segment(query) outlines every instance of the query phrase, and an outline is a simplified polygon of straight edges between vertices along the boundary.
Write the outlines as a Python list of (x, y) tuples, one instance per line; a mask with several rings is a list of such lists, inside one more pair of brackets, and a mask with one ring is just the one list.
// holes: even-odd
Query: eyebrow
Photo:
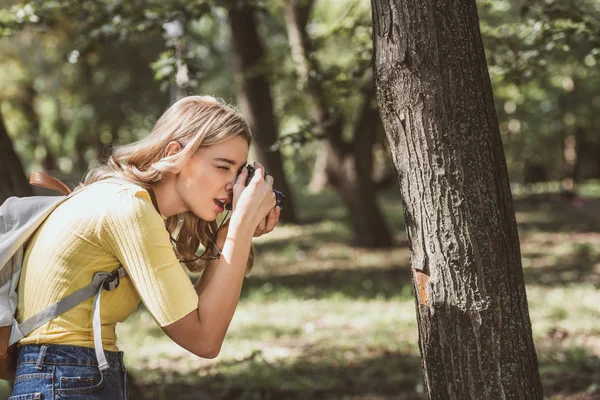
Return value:
[(216, 161), (224, 162), (231, 165), (235, 165), (236, 163), (236, 162), (230, 159), (218, 157), (213, 159)]
[[(234, 166), (236, 165), (236, 162), (233, 160), (221, 157), (217, 157), (213, 159), (216, 161), (223, 162), (231, 165)], [(246, 164), (247, 163), (242, 163), (240, 167), (239, 166), (239, 171), (241, 171)]]

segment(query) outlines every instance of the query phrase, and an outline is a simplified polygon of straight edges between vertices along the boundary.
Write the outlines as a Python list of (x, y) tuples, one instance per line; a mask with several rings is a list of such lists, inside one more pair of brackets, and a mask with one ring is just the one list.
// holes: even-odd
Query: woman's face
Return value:
[(233, 186), (242, 167), (246, 166), (249, 149), (248, 143), (242, 136), (235, 136), (221, 143), (199, 149), (177, 175), (175, 185), (178, 196), (183, 203), (183, 207), (205, 221), (214, 221), (219, 213), (223, 212), (225, 204), (231, 201), (233, 194)]

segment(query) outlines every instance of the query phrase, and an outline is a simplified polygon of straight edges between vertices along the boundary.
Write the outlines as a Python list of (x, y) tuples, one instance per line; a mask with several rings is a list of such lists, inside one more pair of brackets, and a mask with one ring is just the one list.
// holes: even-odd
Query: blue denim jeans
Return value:
[(94, 349), (85, 347), (66, 345), (26, 345), (18, 349), (17, 369), (12, 395), (8, 400), (78, 400), (89, 399), (124, 400), (128, 399), (126, 387), (126, 372), (123, 362), (123, 352), (104, 351), (110, 367), (103, 372), (99, 370)]

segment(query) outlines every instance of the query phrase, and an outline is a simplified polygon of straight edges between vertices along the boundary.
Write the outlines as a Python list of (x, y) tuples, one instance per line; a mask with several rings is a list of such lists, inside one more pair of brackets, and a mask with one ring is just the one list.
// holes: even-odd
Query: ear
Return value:
[(166, 157), (174, 155), (181, 151), (182, 147), (177, 141), (172, 141), (170, 142), (169, 142), (164, 152), (164, 156)]

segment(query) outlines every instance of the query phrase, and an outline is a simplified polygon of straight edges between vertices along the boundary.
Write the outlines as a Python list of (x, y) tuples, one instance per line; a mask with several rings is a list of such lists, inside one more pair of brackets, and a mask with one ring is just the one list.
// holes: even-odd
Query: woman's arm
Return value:
[[(196, 290), (199, 296), (198, 309), (175, 322), (162, 329), (177, 343), (191, 352), (203, 358), (214, 358), (219, 354), (221, 346), (237, 305), (241, 291), (250, 249), (252, 237), (272, 230), (278, 222), (279, 214), (279, 208), (274, 208), (274, 196), (267, 193), (265, 202), (258, 207), (253, 203), (238, 206), (247, 206), (245, 210), (238, 207), (232, 215), (222, 248), (221, 257), (208, 263), (201, 277), (195, 285)], [(263, 181), (272, 195), (272, 178), (263, 179), (262, 174), (256, 179), (259, 184)], [(261, 217), (266, 223), (256, 222), (264, 213), (264, 209), (270, 210), (267, 217)], [(223, 241), (222, 237), (217, 239), (217, 246), (222, 245), (218, 241)]]

